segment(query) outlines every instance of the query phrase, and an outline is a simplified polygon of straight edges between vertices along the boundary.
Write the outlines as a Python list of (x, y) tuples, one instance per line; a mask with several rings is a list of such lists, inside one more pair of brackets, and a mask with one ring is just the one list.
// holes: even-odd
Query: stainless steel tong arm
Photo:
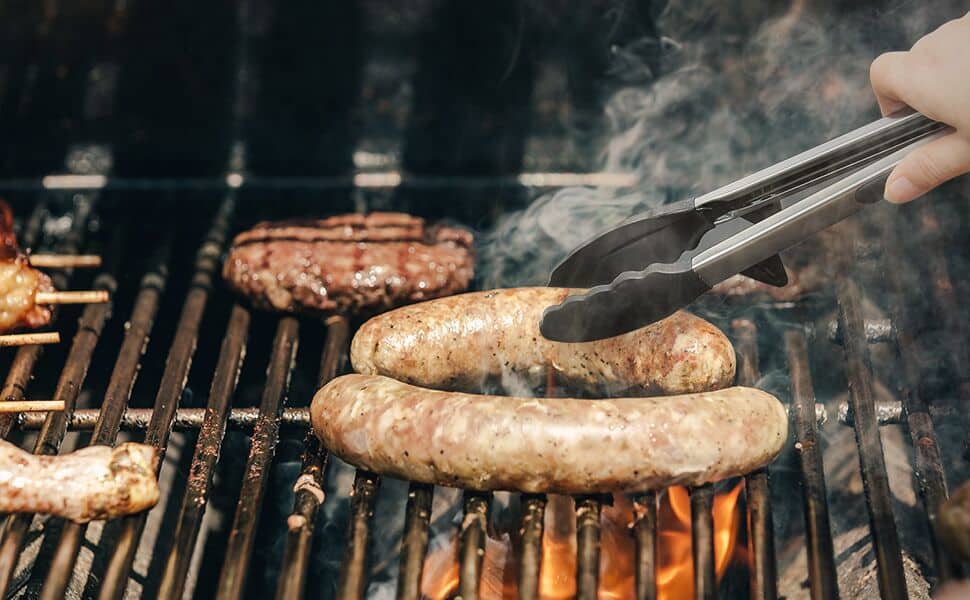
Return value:
[(912, 112), (904, 115), (896, 115), (880, 119), (701, 196), (695, 199), (695, 208), (724, 203), (737, 203), (737, 208), (743, 208), (760, 196), (786, 196), (802, 188), (846, 173), (866, 163), (880, 158), (904, 145), (946, 128), (944, 124), (934, 121), (919, 113)]
[[(799, 201), (696, 254), (691, 260), (691, 268), (704, 282), (711, 286), (751, 266), (848, 217), (866, 205), (881, 200), (886, 181), (893, 168), (913, 149), (947, 133), (946, 129), (935, 128), (933, 132), (899, 147), (861, 169), (842, 178)], [(887, 120), (883, 119), (863, 129), (867, 130)]]

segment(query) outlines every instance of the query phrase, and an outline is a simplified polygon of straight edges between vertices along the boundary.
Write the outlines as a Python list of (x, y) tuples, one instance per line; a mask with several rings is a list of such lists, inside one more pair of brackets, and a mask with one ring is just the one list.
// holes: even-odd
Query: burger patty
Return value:
[(314, 221), (289, 221), (259, 224), (236, 237), (224, 266), (224, 276), (231, 288), (251, 300), (255, 306), (270, 310), (304, 313), (342, 313), (375, 312), (414, 302), (456, 293), (466, 289), (473, 275), (472, 235), (464, 229), (442, 226), (427, 226), (423, 219), (400, 213), (371, 213), (342, 215)]

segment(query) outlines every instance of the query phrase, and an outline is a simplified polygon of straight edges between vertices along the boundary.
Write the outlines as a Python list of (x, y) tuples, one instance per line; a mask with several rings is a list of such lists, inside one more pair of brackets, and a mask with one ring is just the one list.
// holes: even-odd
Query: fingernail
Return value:
[(915, 198), (921, 194), (921, 190), (914, 185), (908, 178), (902, 176), (889, 181), (886, 187), (884, 195), (887, 201), (894, 203), (902, 203), (907, 202)]

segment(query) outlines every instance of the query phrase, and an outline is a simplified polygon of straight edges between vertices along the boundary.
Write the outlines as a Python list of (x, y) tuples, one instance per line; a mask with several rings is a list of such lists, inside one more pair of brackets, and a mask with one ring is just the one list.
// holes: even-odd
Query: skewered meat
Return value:
[(30, 267), (27, 256), (20, 251), (13, 230), (13, 218), (11, 208), (6, 202), (0, 201), (0, 334), (20, 328), (35, 328), (44, 326), (50, 321), (52, 314), (49, 307), (35, 304), (34, 299), (37, 292), (50, 292), (54, 290), (50, 278), (45, 274)]
[(0, 512), (25, 512), (51, 514), (82, 523), (98, 519), (107, 519), (141, 511), (154, 506), (158, 499), (159, 493), (155, 472), (156, 454), (152, 447), (143, 444), (125, 443), (113, 448), (105, 446), (91, 446), (66, 455), (50, 456), (31, 454), (5, 441), (0, 441)]
[(780, 452), (787, 438), (787, 415), (783, 406), (771, 395), (755, 389), (735, 387), (717, 391), (664, 397), (593, 400), (491, 396), (430, 390), (402, 383), (386, 377), (354, 374), (333, 379), (316, 394), (311, 405), (311, 424), (328, 449), (347, 462), (375, 472), (414, 481), (474, 489), (575, 494), (656, 489), (676, 484), (697, 485), (747, 473), (770, 462)]
[(731, 343), (721, 331), (703, 319), (681, 311), (659, 322), (621, 336), (593, 342), (568, 344), (549, 341), (541, 336), (538, 326), (544, 308), (558, 303), (575, 291), (561, 288), (514, 288), (456, 295), (402, 308), (372, 318), (360, 328), (351, 345), (351, 358), (354, 370), (362, 374), (383, 375), (408, 383), (436, 389), (480, 391), (485, 383), (499, 378), (535, 388), (551, 369), (561, 385), (597, 395), (690, 393), (718, 389), (732, 384), (735, 373), (735, 355)]
[(970, 480), (959, 487), (943, 505), (940, 510), (937, 526), (937, 530), (947, 549), (954, 557), (961, 561), (970, 561)]
[(463, 229), (440, 226), (427, 226), (422, 219), (401, 213), (345, 214), (316, 221), (295, 221), (260, 224), (236, 237), (224, 267), (224, 277), (232, 288), (261, 308), (288, 312), (315, 313), (374, 311), (459, 292), (467, 288), (473, 274), (472, 235)]

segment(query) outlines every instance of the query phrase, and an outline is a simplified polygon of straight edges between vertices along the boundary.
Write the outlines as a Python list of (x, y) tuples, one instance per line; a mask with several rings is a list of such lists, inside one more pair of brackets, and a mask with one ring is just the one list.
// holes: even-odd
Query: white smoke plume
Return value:
[[(906, 2), (889, 9), (857, 8), (847, 2), (835, 9), (827, 3), (798, 0), (786, 5), (771, 3), (743, 14), (735, 3), (671, 1), (658, 16), (659, 39), (638, 41), (612, 49), (615, 87), (605, 106), (602, 122), (605, 133), (600, 164), (604, 171), (636, 175), (636, 191), (571, 187), (541, 196), (523, 211), (506, 214), (480, 240), (480, 279), (484, 288), (545, 283), (551, 269), (571, 249), (594, 234), (648, 208), (710, 190), (879, 117), (868, 81), (868, 64), (885, 49), (907, 47), (945, 20), (963, 13), (945, 2)], [(646, 49), (661, 48), (660, 73), (653, 72), (643, 55)]]

